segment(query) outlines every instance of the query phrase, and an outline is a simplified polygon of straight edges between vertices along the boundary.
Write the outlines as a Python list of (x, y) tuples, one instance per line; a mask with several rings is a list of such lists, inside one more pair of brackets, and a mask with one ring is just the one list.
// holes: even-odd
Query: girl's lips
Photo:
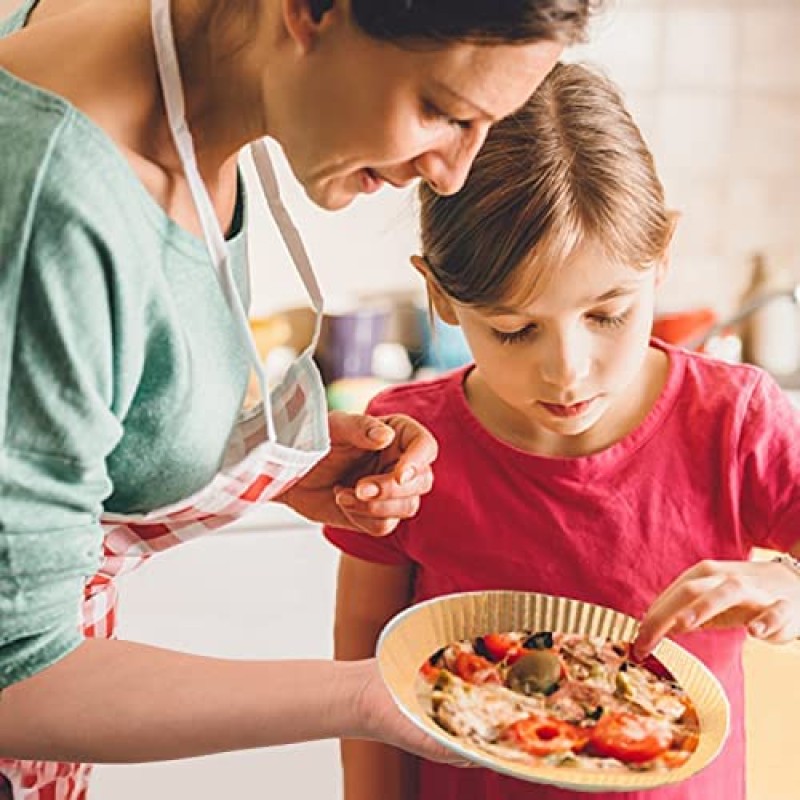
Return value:
[(361, 181), (361, 188), (363, 193), (367, 194), (371, 194), (377, 191), (383, 186), (384, 182), (371, 168), (364, 168), (360, 171)]
[(596, 398), (594, 398), (567, 406), (563, 405), (540, 402), (540, 405), (552, 415), (561, 418), (572, 418), (580, 416), (587, 411)]

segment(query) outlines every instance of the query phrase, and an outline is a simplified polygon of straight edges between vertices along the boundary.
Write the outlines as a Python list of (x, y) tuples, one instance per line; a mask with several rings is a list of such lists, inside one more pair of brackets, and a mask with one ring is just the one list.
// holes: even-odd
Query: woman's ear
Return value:
[(422, 256), (414, 255), (410, 259), (412, 265), (422, 276), (425, 281), (430, 303), (442, 321), (451, 325), (460, 325), (459, 321), (454, 309), (452, 301), (442, 289), (432, 272), (426, 259)]

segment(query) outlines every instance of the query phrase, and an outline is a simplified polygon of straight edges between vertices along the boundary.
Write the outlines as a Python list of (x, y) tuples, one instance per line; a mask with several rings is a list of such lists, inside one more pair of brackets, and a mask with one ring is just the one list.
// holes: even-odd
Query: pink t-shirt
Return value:
[[(454, 592), (491, 589), (513, 589), (569, 596), (641, 617), (656, 596), (681, 573), (703, 559), (746, 560), (754, 544), (788, 551), (800, 538), (800, 416), (772, 380), (754, 367), (730, 365), (654, 342), (670, 356), (670, 370), (664, 390), (644, 422), (621, 441), (602, 452), (579, 458), (552, 458), (525, 453), (495, 438), (476, 420), (465, 399), (463, 384), (468, 368), (434, 380), (392, 388), (374, 400), (370, 413), (405, 412), (430, 428), (440, 444), (433, 492), (424, 499), (418, 516), (402, 524), (394, 535), (379, 539), (337, 529), (326, 529), (328, 540), (347, 553), (371, 562), (415, 566), (415, 601)], [(676, 639), (703, 660), (723, 684), (731, 703), (732, 731), (724, 750), (714, 763), (682, 785), (647, 792), (595, 794), (597, 800), (741, 800), (745, 797), (744, 709), (741, 652), (744, 634), (741, 630), (696, 632)], [(419, 800), (562, 800), (577, 797), (577, 793), (515, 780), (483, 769), (465, 770), (421, 762)]]

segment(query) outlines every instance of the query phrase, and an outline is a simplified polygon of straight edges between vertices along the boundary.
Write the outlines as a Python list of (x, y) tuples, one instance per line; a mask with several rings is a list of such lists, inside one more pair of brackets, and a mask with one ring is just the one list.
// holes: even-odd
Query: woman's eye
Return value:
[(630, 310), (626, 310), (625, 312), (616, 315), (600, 314), (590, 314), (589, 319), (594, 323), (602, 327), (613, 328), (618, 328), (624, 325), (630, 316)]
[(515, 331), (509, 332), (501, 331), (493, 328), (492, 332), (501, 344), (514, 344), (519, 343), (528, 339), (535, 333), (536, 325), (530, 324)]
[(426, 101), (423, 105), (423, 112), (425, 117), (430, 120), (438, 122), (444, 122), (449, 125), (463, 129), (468, 131), (472, 126), (472, 120), (458, 119), (451, 116), (434, 104)]

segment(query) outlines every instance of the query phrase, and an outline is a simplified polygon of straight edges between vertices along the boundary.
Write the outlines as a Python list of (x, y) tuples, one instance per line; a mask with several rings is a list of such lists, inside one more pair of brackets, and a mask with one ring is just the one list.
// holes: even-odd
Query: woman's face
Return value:
[(461, 186), (490, 126), (522, 105), (556, 63), (563, 46), (550, 42), (521, 45), (475, 45), (462, 43), (432, 48), (407, 49), (366, 35), (349, 20), (340, 16), (320, 26), (319, 36), (295, 64), (286, 118), (272, 121), (275, 136), (280, 142), (295, 174), (313, 201), (327, 210), (346, 207), (357, 195), (374, 193), (386, 183), (401, 187), (420, 177), (441, 194), (455, 193)]

